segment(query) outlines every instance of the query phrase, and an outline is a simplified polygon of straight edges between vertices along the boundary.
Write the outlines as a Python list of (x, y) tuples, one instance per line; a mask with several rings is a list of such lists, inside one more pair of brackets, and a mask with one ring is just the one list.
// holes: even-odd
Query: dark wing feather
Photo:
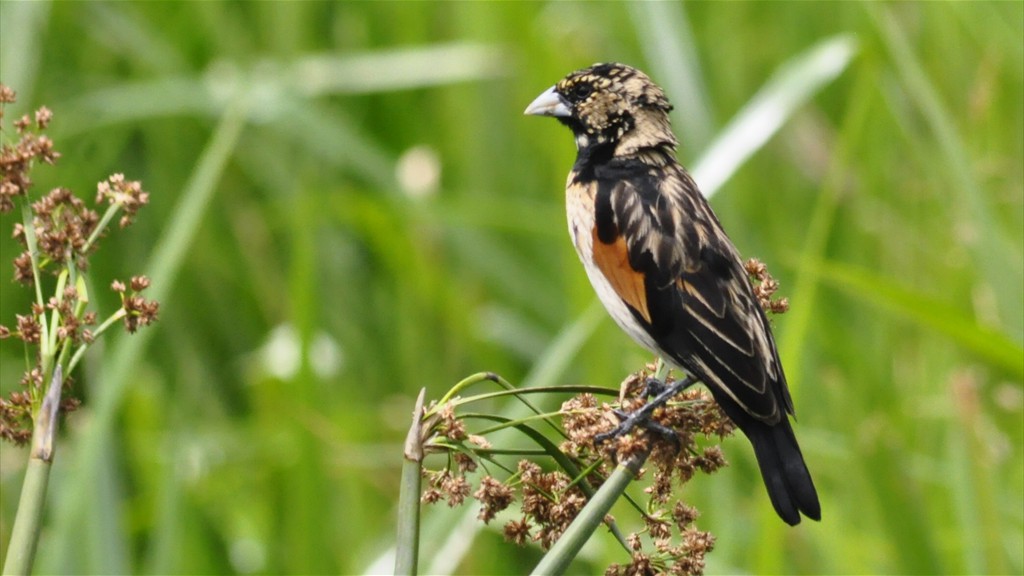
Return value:
[(612, 162), (598, 172), (596, 203), (597, 228), (595, 244), (615, 245), (624, 241), (630, 267), (643, 276), (645, 282), (644, 313), (633, 315), (648, 328), (663, 353), (729, 398), (756, 419), (771, 424), (779, 422), (792, 408), (767, 320), (756, 299), (740, 258), (690, 177), (679, 165), (653, 166), (635, 160)]

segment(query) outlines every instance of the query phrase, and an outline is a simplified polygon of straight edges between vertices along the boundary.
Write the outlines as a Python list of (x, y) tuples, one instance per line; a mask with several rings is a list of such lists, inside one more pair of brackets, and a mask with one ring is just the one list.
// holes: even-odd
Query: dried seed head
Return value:
[(127, 181), (123, 174), (118, 173), (111, 176), (105, 181), (98, 183), (96, 202), (99, 203), (105, 201), (113, 205), (119, 206), (124, 210), (124, 214), (119, 223), (121, 228), (127, 227), (133, 220), (138, 210), (149, 202), (149, 193), (142, 190), (140, 181)]

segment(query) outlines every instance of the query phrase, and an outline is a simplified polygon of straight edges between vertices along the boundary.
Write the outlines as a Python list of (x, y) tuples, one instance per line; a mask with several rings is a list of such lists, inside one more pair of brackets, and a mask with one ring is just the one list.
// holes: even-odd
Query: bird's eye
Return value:
[(584, 83), (575, 85), (571, 90), (571, 95), (573, 99), (577, 101), (581, 101), (585, 99), (592, 93), (593, 89), (589, 84)]

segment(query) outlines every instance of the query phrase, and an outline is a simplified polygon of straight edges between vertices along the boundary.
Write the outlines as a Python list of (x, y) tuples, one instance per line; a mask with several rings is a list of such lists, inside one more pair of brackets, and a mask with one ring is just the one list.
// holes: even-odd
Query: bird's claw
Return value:
[(654, 377), (649, 377), (645, 382), (643, 393), (644, 398), (651, 398), (660, 395), (665, 389), (666, 384)]
[(662, 439), (672, 443), (678, 452), (680, 444), (677, 434), (670, 428), (651, 420), (651, 416), (658, 405), (648, 404), (634, 412), (628, 413), (617, 409), (612, 411), (620, 420), (620, 424), (611, 430), (595, 435), (594, 442), (597, 447), (609, 439), (618, 438), (638, 428), (654, 434)]
[(655, 378), (648, 378), (645, 384), (643, 395), (647, 398), (653, 398), (642, 407), (630, 413), (624, 411), (620, 409), (614, 409), (613, 414), (621, 421), (616, 427), (609, 431), (595, 435), (594, 440), (595, 446), (599, 446), (607, 440), (620, 437), (631, 432), (634, 428), (640, 428), (661, 438), (673, 444), (677, 453), (681, 447), (678, 435), (672, 429), (650, 419), (655, 410), (664, 405), (668, 400), (693, 383), (696, 379), (688, 377), (682, 381), (676, 382), (669, 386)]

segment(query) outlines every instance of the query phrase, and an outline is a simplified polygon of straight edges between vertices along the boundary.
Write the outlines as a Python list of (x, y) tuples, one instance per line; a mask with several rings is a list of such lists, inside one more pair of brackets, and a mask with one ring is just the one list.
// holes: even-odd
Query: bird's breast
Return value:
[(633, 339), (652, 352), (660, 354), (659, 348), (647, 330), (641, 325), (612, 284), (599, 267), (594, 257), (594, 242), (599, 242), (594, 232), (595, 223), (594, 186), (587, 186), (573, 180), (573, 175), (570, 175), (566, 196), (567, 219), (570, 236), (589, 279), (603, 305), (618, 325)]
[(566, 199), (567, 217), (570, 237), (581, 260), (586, 260), (585, 255), (590, 255), (592, 248), (592, 238), (591, 231), (595, 223), (593, 187), (574, 183), (574, 174), (570, 174), (566, 190)]

